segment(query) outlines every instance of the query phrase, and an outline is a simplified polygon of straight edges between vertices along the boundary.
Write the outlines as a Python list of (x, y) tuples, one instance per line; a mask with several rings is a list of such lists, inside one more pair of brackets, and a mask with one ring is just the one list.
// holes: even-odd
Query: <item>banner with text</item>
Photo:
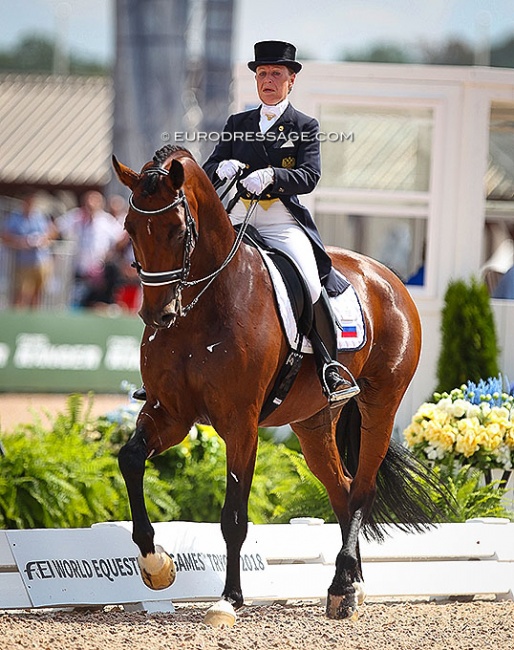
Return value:
[(0, 391), (45, 392), (83, 392), (91, 390), (98, 392), (119, 392), (122, 381), (138, 385), (141, 381), (139, 370), (139, 350), (143, 327), (141, 320), (135, 316), (108, 317), (86, 312), (56, 312), (34, 311), (30, 312), (0, 311)]

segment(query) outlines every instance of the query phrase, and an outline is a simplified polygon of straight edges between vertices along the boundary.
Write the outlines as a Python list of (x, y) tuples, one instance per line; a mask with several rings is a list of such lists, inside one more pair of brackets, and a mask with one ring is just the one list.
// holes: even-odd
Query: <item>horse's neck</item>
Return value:
[(198, 204), (198, 238), (197, 251), (205, 267), (219, 266), (228, 256), (235, 240), (235, 232), (224, 207), (214, 189), (207, 188)]

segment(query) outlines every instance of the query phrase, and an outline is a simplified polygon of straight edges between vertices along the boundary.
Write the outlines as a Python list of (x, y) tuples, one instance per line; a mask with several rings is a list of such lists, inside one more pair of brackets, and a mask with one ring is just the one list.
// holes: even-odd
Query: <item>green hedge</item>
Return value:
[(454, 388), (471, 381), (478, 383), (481, 378), (498, 376), (500, 372), (498, 362), (499, 350), (495, 325), (489, 294), (485, 284), (472, 278), (468, 284), (462, 280), (450, 282), (445, 294), (441, 320), (441, 348), (437, 365), (437, 392), (449, 392)]

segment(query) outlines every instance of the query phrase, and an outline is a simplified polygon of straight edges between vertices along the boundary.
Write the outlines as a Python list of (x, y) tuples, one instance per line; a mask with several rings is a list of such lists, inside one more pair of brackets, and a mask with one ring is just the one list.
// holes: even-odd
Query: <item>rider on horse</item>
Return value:
[(310, 213), (299, 201), (297, 195), (311, 193), (321, 177), (320, 160), (319, 124), (315, 119), (298, 111), (289, 103), (288, 95), (302, 66), (295, 58), (296, 48), (291, 44), (280, 41), (264, 41), (254, 45), (255, 59), (247, 64), (256, 75), (257, 92), (262, 103), (259, 108), (230, 116), (217, 146), (203, 166), (212, 181), (231, 180), (239, 173), (238, 187), (241, 198), (229, 211), (232, 224), (244, 222), (250, 200), (258, 196), (259, 200), (249, 223), (255, 227), (268, 245), (286, 253), (302, 271), (308, 286), (313, 304), (314, 320), (310, 336), (321, 382), (327, 397), (331, 403), (343, 402), (359, 393), (358, 386), (342, 378), (338, 370), (336, 329), (328, 297), (340, 294), (348, 285), (333, 267)]
[[(307, 284), (313, 305), (313, 325), (309, 334), (323, 390), (331, 404), (342, 403), (361, 392), (357, 385), (344, 379), (338, 371), (336, 327), (328, 296), (337, 296), (347, 288), (347, 282), (333, 267), (313, 219), (306, 207), (299, 202), (298, 195), (312, 192), (321, 177), (319, 127), (317, 120), (298, 111), (289, 103), (288, 95), (302, 66), (295, 58), (297, 49), (291, 44), (280, 41), (265, 41), (254, 44), (255, 60), (248, 63), (248, 67), (256, 73), (257, 92), (262, 103), (259, 108), (229, 116), (219, 142), (203, 167), (212, 181), (231, 180), (238, 174), (238, 202), (229, 208), (229, 215), (233, 224), (243, 223), (251, 199), (259, 199), (249, 223), (257, 229), (266, 244), (287, 254), (301, 271)], [(137, 399), (147, 399), (144, 387), (133, 393)]]

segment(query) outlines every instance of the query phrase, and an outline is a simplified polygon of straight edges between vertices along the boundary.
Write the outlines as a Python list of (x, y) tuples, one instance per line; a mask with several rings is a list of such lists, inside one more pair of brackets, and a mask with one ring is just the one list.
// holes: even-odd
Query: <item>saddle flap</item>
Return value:
[[(265, 251), (272, 261), (277, 270), (278, 270), (286, 288), (290, 301), (294, 317), (299, 333), (307, 336), (311, 329), (313, 318), (313, 313), (312, 302), (310, 298), (310, 292), (306, 282), (301, 272), (295, 262), (285, 253), (267, 245), (256, 228), (248, 223), (243, 241), (248, 244)], [(239, 229), (240, 224), (236, 224), (235, 229)]]

